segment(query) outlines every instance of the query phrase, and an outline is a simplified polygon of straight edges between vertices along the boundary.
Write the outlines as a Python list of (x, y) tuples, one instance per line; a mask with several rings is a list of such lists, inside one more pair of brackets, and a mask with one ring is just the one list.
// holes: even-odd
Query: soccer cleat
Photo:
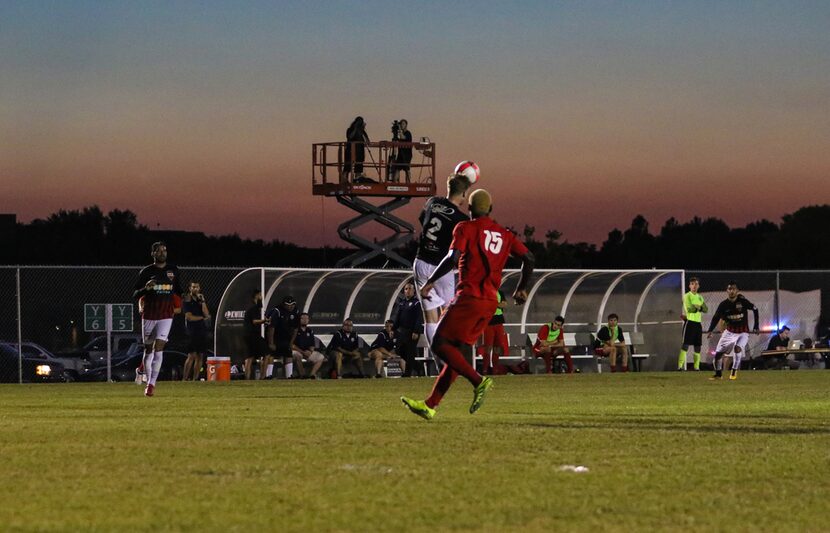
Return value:
[(402, 396), (400, 399), (405, 406), (413, 413), (427, 420), (433, 420), (436, 410), (428, 407), (424, 401), (419, 400), (415, 400)]
[(147, 378), (146, 373), (142, 371), (141, 367), (137, 368), (136, 367), (135, 376), (135, 384), (140, 385), (147, 382)]
[(734, 372), (730, 374), (729, 379), (730, 380), (737, 380), (737, 373)]
[(148, 397), (152, 397), (154, 394), (154, 385), (150, 384), (148, 384), (145, 389), (144, 394), (144, 395)]
[(493, 379), (489, 377), (484, 377), (481, 382), (474, 390), (474, 398), (469, 410), (470, 414), (475, 413), (482, 405), (486, 394), (493, 386)]
[(722, 378), (723, 377), (719, 375), (715, 375), (711, 377), (708, 379), (711, 381), (720, 381)]

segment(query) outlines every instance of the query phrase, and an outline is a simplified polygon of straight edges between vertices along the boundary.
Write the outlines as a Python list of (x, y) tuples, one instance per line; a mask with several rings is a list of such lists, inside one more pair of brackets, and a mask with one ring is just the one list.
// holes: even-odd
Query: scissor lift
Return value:
[[(364, 161), (345, 161), (347, 142), (334, 142), (313, 144), (312, 191), (314, 195), (334, 196), (339, 203), (358, 213), (358, 216), (344, 222), (337, 228), (340, 238), (359, 249), (353, 253), (337, 262), (337, 267), (356, 267), (378, 256), (382, 256), (403, 266), (410, 267), (411, 263), (394, 251), (414, 239), (414, 226), (391, 213), (408, 204), (413, 197), (427, 197), (435, 195), (435, 144), (430, 142), (411, 143), (387, 141), (376, 142), (363, 143), (365, 154)], [(393, 230), (393, 235), (378, 241), (358, 235), (354, 230), (370, 222), (375, 222)], [(413, 157), (407, 172), (396, 166), (394, 154), (399, 148), (413, 148)], [(364, 196), (389, 199), (378, 205), (363, 199)], [(350, 154), (357, 154), (360, 143), (351, 143)]]

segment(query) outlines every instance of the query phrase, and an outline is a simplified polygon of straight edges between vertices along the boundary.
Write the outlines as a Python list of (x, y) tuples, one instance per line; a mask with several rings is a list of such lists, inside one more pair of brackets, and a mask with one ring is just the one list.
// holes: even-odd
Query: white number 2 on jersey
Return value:
[(503, 239), (501, 233), (488, 230), (484, 230), (485, 236), (485, 249), (495, 254), (499, 254), (502, 248), (503, 244)]
[(442, 228), (442, 221), (438, 217), (430, 219), (429, 226), (425, 233), (427, 238), (434, 241), (438, 241), (437, 232)]

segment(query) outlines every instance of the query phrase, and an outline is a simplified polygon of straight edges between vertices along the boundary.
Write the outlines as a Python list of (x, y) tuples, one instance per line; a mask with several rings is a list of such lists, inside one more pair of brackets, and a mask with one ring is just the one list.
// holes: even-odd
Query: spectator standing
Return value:
[(366, 124), (362, 116), (356, 117), (347, 130), (346, 135), (346, 143), (344, 157), (344, 165), (341, 177), (341, 181), (346, 181), (351, 177), (355, 180), (365, 178), (363, 171), (363, 164), (365, 157), (365, 144), (370, 142), (369, 138), (365, 130)]
[(542, 325), (537, 334), (537, 339), (534, 344), (533, 349), (535, 357), (541, 357), (545, 360), (546, 373), (551, 374), (553, 370), (553, 361), (558, 355), (562, 355), (566, 362), (568, 374), (574, 373), (574, 367), (571, 353), (565, 345), (563, 327), (565, 320), (563, 316), (556, 316), (553, 322)]
[(607, 324), (601, 327), (596, 336), (595, 346), (597, 354), (603, 356), (609, 356), (611, 368), (611, 373), (616, 372), (616, 363), (619, 357), (622, 363), (622, 372), (628, 372), (628, 367), (629, 351), (624, 339), (622, 328), (618, 325), (619, 319), (618, 314), (612, 313), (608, 315), (608, 320)]
[[(411, 181), (410, 166), (412, 158), (412, 148), (410, 144), (409, 146), (398, 148), (393, 168), (393, 181), (399, 181), (398, 176), (399, 172), (404, 172), (406, 176), (406, 182), (409, 183)], [(394, 137), (393, 140), (399, 142), (412, 143), (412, 135), (408, 128), (408, 121), (405, 119), (401, 119), (397, 121), (398, 127), (396, 132), (393, 128)]]
[(298, 369), (301, 377), (305, 376), (303, 364), (303, 360), (309, 361), (313, 365), (309, 375), (313, 379), (319, 379), (318, 373), (320, 368), (325, 360), (325, 356), (316, 349), (316, 342), (313, 330), (309, 327), (310, 317), (308, 313), (301, 313), (299, 316), (299, 328), (297, 329), (292, 348), (293, 352), (294, 364)]
[(244, 317), (245, 335), (248, 352), (244, 362), (244, 371), (246, 379), (250, 380), (254, 378), (254, 369), (253, 364), (256, 358), (265, 359), (268, 353), (268, 348), (265, 341), (261, 333), (261, 326), (268, 323), (267, 319), (262, 316), (262, 294), (260, 290), (254, 290), (252, 296), (253, 304), (245, 313)]
[(207, 322), (211, 318), (199, 281), (190, 281), (188, 294), (183, 298), (183, 311), (185, 315), (185, 322), (188, 339), (188, 355), (184, 365), (183, 382), (190, 378), (194, 381), (198, 381), (203, 362), (204, 354), (207, 348), (207, 339), (208, 331)]
[(404, 377), (411, 377), (415, 367), (415, 359), (417, 355), (417, 346), (420, 336), (423, 332), (423, 315), (420, 302), (415, 293), (415, 286), (413, 282), (407, 282), (404, 287), (403, 296), (398, 299), (393, 315), (393, 320), (397, 345), (397, 353), (405, 362)]
[(328, 348), (329, 357), (334, 359), (336, 374), (336, 378), (343, 378), (342, 367), (344, 357), (354, 363), (360, 377), (366, 377), (363, 371), (363, 367), (362, 355), (359, 349), (359, 342), (357, 334), (353, 330), (353, 323), (350, 318), (346, 318), (343, 323), (341, 329), (334, 334)]
[(401, 367), (402, 374), (406, 369), (406, 363), (395, 351), (395, 341), (394, 322), (391, 320), (387, 320), (384, 325), (384, 329), (379, 332), (376, 338), (372, 343), (368, 354), (370, 359), (374, 361), (376, 373), (374, 377), (378, 378), (382, 377), (383, 360), (398, 360)]
[[(294, 337), (300, 324), (299, 314), (296, 308), (296, 300), (288, 294), (283, 299), (280, 305), (274, 308), (266, 315), (269, 319), (270, 326), (267, 332), (268, 346), (273, 356), (268, 363), (273, 363), (276, 357), (283, 365), (286, 378), (291, 378), (293, 374), (293, 351)], [(264, 361), (261, 365), (261, 375), (269, 374), (273, 371), (273, 367), (268, 372), (266, 363)]]

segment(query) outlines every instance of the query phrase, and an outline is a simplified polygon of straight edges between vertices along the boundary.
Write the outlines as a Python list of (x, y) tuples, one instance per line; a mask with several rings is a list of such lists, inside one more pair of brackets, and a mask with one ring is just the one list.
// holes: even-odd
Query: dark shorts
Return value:
[(436, 332), (436, 336), (458, 343), (472, 345), (476, 343), (491, 319), (498, 305), (497, 300), (485, 300), (466, 296), (461, 294), (452, 301), (447, 311), (440, 320)]
[(206, 352), (207, 348), (207, 335), (193, 335), (188, 337), (187, 353), (202, 353)]
[(698, 346), (702, 346), (702, 324), (698, 322), (686, 320), (684, 324), (683, 329), (683, 345)]
[(282, 342), (278, 342), (274, 351), (272, 355), (276, 357), (292, 357), (293, 351), (290, 343)]
[(248, 351), (248, 357), (259, 357), (268, 354), (268, 348), (264, 338), (258, 336), (256, 337), (250, 337), (246, 338), (246, 342)]

